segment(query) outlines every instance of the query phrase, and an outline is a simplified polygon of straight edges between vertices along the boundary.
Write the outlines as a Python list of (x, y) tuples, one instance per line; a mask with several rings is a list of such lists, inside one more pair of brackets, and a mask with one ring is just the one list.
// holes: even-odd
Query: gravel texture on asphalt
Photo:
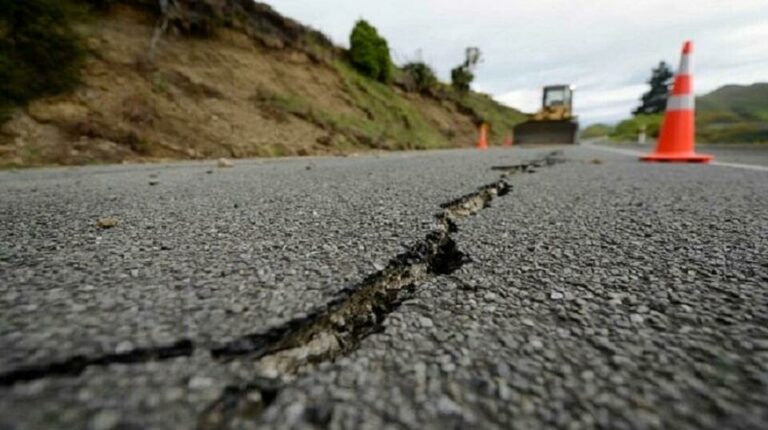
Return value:
[[(350, 284), (377, 270), (413, 240), (426, 234), (440, 202), (473, 190), (477, 185), (498, 177), (485, 166), (498, 155), (482, 154), (471, 157), (452, 152), (355, 159), (306, 159), (243, 163), (232, 169), (216, 169), (207, 164), (121, 167), (66, 170), (6, 172), (0, 177), (0, 284), (1, 344), (0, 369), (4, 371), (23, 365), (60, 361), (76, 355), (90, 356), (172, 344), (184, 338), (206, 346), (270, 327), (307, 313)], [(102, 217), (116, 217), (120, 224), (106, 230), (96, 225)]]
[[(768, 166), (768, 145), (762, 144), (698, 144), (694, 150), (699, 153), (714, 155), (714, 161), (729, 163), (740, 163), (749, 165)], [(638, 152), (643, 154), (653, 152), (657, 142), (649, 140), (646, 144), (628, 143), (623, 143), (619, 144), (603, 140), (594, 140), (589, 143), (610, 148), (626, 149)]]
[[(149, 424), (155, 411), (161, 426), (187, 428), (195, 413), (181, 421), (155, 407), (160, 379), (175, 399), (178, 387), (193, 389), (191, 400), (199, 410), (240, 374), (251, 375), (237, 362), (221, 366), (207, 357), (210, 349), (242, 336), (262, 332), (317, 310), (345, 289), (386, 266), (389, 260), (432, 230), (439, 204), (475, 190), (478, 186), (499, 178), (487, 166), (541, 156), (541, 149), (509, 152), (444, 151), (349, 158), (312, 158), (238, 162), (235, 168), (219, 169), (212, 163), (66, 168), (0, 172), (0, 351), (0, 376), (31, 368), (36, 369), (30, 383), (20, 383), (0, 394), (0, 422), (57, 427), (79, 426), (101, 408), (117, 405), (146, 416)], [(142, 364), (159, 351), (181, 344), (186, 346), (163, 362)], [(190, 382), (211, 379), (205, 373), (229, 372), (209, 385)], [(105, 229), (96, 224), (106, 216), (118, 219), (116, 225)], [(81, 407), (74, 406), (52, 393), (59, 393)], [(7, 413), (16, 418), (3, 421)], [(197, 396), (200, 389), (210, 396)]]
[(764, 144), (706, 144), (704, 145), (697, 145), (696, 151), (714, 155), (716, 161), (725, 162), (740, 163), (763, 166), (768, 166), (768, 147)]
[[(416, 286), (405, 302), (383, 321), (383, 331), (365, 338), (357, 350), (335, 360), (307, 367), (298, 378), (279, 387), (263, 411), (238, 411), (227, 426), (237, 428), (464, 428), (601, 427), (622, 428), (765, 428), (768, 415), (768, 173), (689, 165), (642, 165), (627, 157), (579, 148), (567, 148), (568, 163), (508, 177), (512, 191), (475, 216), (460, 222), (453, 237), (471, 260), (452, 275), (435, 276)], [(317, 309), (346, 287), (381, 269), (407, 245), (429, 232), (439, 205), (498, 179), (500, 172), (489, 168), (542, 156), (548, 149), (515, 149), (511, 151), (454, 151), (348, 159), (307, 159), (238, 163), (234, 169), (212, 169), (203, 163), (0, 173), (0, 285), (0, 373), (78, 356), (95, 357), (190, 339), (196, 347), (190, 354), (166, 360), (89, 366), (77, 377), (45, 377), (0, 388), (0, 428), (195, 428), (203, 411), (229, 386), (253, 382), (253, 362), (246, 357), (225, 362), (212, 359), (207, 349), (221, 342), (273, 327)], [(106, 215), (119, 218), (118, 226), (101, 230), (95, 222)]]
[[(531, 175), (510, 178), (512, 192), (460, 226), (456, 240), (473, 261), (452, 275), (430, 280), (385, 321), (386, 331), (368, 338), (357, 351), (302, 378), (284, 389), (261, 419), (261, 427), (302, 428), (313, 425), (335, 428), (746, 428), (759, 429), (768, 426), (768, 174), (693, 165), (642, 165), (627, 157), (599, 155), (603, 164), (568, 163)], [(573, 158), (587, 159), (583, 153), (567, 152)]]

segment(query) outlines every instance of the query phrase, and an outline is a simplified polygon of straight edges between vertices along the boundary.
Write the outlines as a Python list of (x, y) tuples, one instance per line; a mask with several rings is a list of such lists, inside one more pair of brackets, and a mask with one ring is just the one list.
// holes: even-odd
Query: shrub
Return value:
[(474, 80), (474, 75), (471, 71), (480, 63), (482, 54), (479, 48), (475, 47), (468, 47), (465, 51), (465, 60), (463, 63), (451, 70), (451, 74), (452, 86), (459, 92), (464, 93), (469, 91), (471, 82)]
[(463, 65), (461, 65), (451, 70), (451, 81), (452, 85), (457, 91), (462, 92), (468, 92), (470, 89), (470, 85), (474, 78), (474, 74), (466, 67)]
[(376, 29), (364, 20), (359, 20), (356, 24), (350, 36), (350, 48), (349, 53), (351, 62), (356, 69), (364, 75), (382, 82), (387, 83), (391, 80), (393, 67), (387, 42), (378, 33)]
[(420, 92), (427, 92), (435, 88), (438, 82), (438, 80), (434, 72), (426, 63), (420, 62), (412, 62), (403, 66), (403, 72), (407, 74), (411, 79), (416, 90)]
[(0, 106), (0, 110), (7, 110), (10, 106), (22, 104), (33, 98), (56, 94), (73, 88), (79, 81), (79, 71), (85, 54), (80, 36), (72, 29), (72, 22), (80, 18), (82, 11), (68, 0), (0, 0)]

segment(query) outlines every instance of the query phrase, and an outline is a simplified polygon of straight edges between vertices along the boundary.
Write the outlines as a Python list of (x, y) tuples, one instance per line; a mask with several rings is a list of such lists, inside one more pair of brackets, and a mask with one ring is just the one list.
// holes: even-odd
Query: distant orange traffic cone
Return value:
[(512, 133), (507, 133), (507, 134), (504, 141), (503, 146), (507, 147), (512, 146), (514, 142)]
[(488, 124), (486, 123), (482, 123), (479, 128), (479, 138), (477, 144), (477, 149), (482, 150), (487, 150), (488, 148), (487, 134)]
[(675, 79), (672, 94), (668, 97), (665, 115), (660, 132), (660, 136), (654, 153), (641, 157), (642, 161), (685, 162), (697, 162), (706, 163), (714, 158), (710, 155), (695, 153), (694, 146), (695, 125), (693, 83), (691, 59), (693, 45), (691, 41), (686, 41), (683, 46), (680, 66)]

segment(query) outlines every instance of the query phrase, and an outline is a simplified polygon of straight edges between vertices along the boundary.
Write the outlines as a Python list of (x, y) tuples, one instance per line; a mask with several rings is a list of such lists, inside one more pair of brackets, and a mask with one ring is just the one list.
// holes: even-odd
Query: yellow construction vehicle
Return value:
[(572, 104), (573, 98), (573, 88), (568, 85), (551, 85), (543, 88), (542, 109), (531, 115), (528, 120), (514, 127), (514, 138), (515, 144), (535, 143), (540, 144), (578, 144), (578, 133), (579, 125), (576, 118), (573, 114)]

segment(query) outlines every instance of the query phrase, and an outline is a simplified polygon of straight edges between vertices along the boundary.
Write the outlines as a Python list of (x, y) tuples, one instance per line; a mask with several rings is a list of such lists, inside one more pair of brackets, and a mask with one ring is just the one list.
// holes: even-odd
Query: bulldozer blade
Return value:
[(515, 144), (574, 144), (578, 143), (578, 123), (566, 120), (560, 121), (542, 120), (544, 121), (530, 120), (517, 125), (514, 129)]

